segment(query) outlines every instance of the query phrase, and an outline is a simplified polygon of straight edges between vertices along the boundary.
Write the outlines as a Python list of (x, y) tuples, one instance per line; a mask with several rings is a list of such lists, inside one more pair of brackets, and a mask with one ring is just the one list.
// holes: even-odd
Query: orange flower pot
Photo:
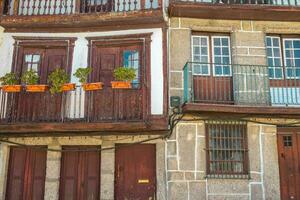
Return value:
[(82, 85), (84, 90), (87, 91), (99, 90), (103, 89), (103, 83), (101, 82), (97, 82), (95, 83), (87, 83)]
[(26, 85), (26, 91), (29, 92), (44, 92), (48, 89), (48, 85)]
[(111, 82), (112, 88), (117, 89), (128, 89), (132, 88), (131, 81), (113, 81)]
[(75, 83), (67, 83), (63, 85), (61, 89), (63, 90), (61, 91), (70, 91), (75, 90)]
[(4, 85), (3, 87), (2, 85), (2, 90), (5, 92), (21, 92), (22, 88), (22, 86), (20, 85)]

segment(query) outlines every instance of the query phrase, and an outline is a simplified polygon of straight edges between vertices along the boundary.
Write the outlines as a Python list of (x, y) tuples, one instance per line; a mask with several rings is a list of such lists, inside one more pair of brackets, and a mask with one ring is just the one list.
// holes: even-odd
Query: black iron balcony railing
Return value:
[[(247, 105), (284, 106), (300, 106), (300, 75), (291, 77), (286, 76), (280, 79), (270, 79), (268, 66), (252, 65), (220, 64), (187, 62), (183, 69), (184, 77), (184, 102), (206, 103), (227, 104)], [(294, 68), (296, 74), (297, 67)]]
[(150, 10), (159, 9), (161, 6), (161, 0), (4, 0), (3, 15), (16, 15), (23, 16), (46, 15), (67, 15), (85, 13), (97, 13), (120, 12), (125, 12), (141, 10)]
[(219, 4), (238, 5), (262, 5), (279, 6), (300, 6), (300, 0), (191, 0), (193, 1), (187, 0), (176, 0), (174, 1), (191, 2), (200, 3)]
[(114, 122), (137, 121), (142, 121), (144, 118), (144, 103), (141, 89), (125, 89), (113, 90), (110, 88), (103, 88), (102, 90), (92, 91), (85, 91), (79, 86), (73, 91), (65, 92), (53, 95), (48, 92), (40, 93), (32, 93), (23, 91), (19, 93), (7, 93), (0, 89), (0, 123), (15, 123), (38, 122)]

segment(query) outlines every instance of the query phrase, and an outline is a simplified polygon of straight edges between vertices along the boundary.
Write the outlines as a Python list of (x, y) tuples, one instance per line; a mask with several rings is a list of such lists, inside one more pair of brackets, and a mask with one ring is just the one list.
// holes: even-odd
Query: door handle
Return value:
[(117, 178), (121, 177), (120, 176), (120, 165), (118, 165), (117, 170)]
[(285, 157), (284, 153), (281, 153), (281, 156), (284, 160), (285, 158)]

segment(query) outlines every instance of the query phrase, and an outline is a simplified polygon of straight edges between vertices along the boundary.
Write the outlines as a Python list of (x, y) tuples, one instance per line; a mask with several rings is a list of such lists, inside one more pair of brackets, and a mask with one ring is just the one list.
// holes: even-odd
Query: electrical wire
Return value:
[[(227, 118), (221, 117), (208, 117), (204, 118), (202, 117), (197, 118), (193, 117), (192, 119), (183, 119), (186, 115), (186, 113), (182, 113), (174, 109), (173, 108), (173, 112), (169, 117), (169, 130), (167, 134), (162, 135), (134, 142), (124, 144), (116, 145), (112, 147), (101, 148), (79, 149), (55, 149), (46, 147), (34, 146), (20, 143), (11, 141), (7, 139), (0, 139), (0, 142), (24, 147), (28, 147), (36, 149), (43, 150), (51, 152), (89, 152), (94, 151), (99, 152), (109, 150), (113, 150), (118, 148), (127, 147), (133, 145), (140, 144), (152, 141), (161, 139), (163, 140), (167, 139), (171, 137), (177, 124), (182, 121), (186, 121), (191, 122), (212, 120), (233, 121), (233, 120), (240, 121), (262, 124), (280, 126), (293, 126), (300, 127), (300, 121), (296, 122), (284, 123), (280, 123), (264, 122), (256, 120), (247, 119), (247, 115), (243, 117), (229, 117), (231, 118), (225, 117)], [(100, 139), (103, 141), (117, 141), (126, 140), (136, 136), (129, 136), (131, 137), (120, 138), (122, 139), (110, 140)]]

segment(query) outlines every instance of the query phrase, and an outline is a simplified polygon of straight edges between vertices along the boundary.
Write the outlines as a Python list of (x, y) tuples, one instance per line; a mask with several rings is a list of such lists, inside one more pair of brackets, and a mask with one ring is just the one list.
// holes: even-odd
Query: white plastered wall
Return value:
[[(3, 42), (0, 48), (0, 76), (3, 76), (5, 73), (10, 72), (13, 58), (14, 41), (13, 36), (44, 37), (76, 37), (77, 39), (75, 43), (73, 60), (72, 69), (72, 74), (80, 67), (87, 67), (88, 47), (88, 42), (85, 37), (113, 36), (133, 34), (152, 33), (151, 40), (151, 107), (151, 115), (159, 115), (163, 114), (163, 80), (163, 56), (162, 29), (158, 28), (154, 29), (146, 29), (128, 30), (120, 31), (98, 32), (72, 33), (3, 33)], [(75, 77), (71, 77), (71, 82), (78, 82)]]

